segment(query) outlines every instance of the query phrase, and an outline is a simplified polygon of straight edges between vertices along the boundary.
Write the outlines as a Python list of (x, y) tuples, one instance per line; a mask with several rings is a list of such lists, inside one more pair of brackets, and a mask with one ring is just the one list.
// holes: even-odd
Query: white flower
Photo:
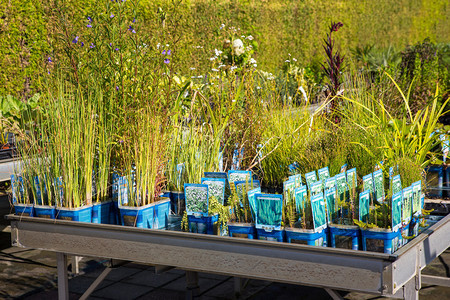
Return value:
[(202, 79), (203, 77), (204, 76), (200, 75), (196, 77), (199, 79)]
[(232, 102), (236, 102), (235, 98), (234, 100), (233, 98)]
[(211, 71), (216, 72), (218, 72), (220, 70), (213, 68), (212, 67)]
[(218, 68), (222, 68), (226, 66), (222, 64), (218, 66)]
[(258, 90), (262, 88), (259, 86), (256, 87)]
[(217, 49), (213, 50), (215, 51), (215, 54), (217, 57), (221, 55), (223, 52)]
[(225, 24), (221, 24), (220, 28), (218, 29), (222, 30), (225, 26)]
[(161, 45), (159, 42), (156, 47), (158, 48), (156, 49), (159, 49)]
[(245, 35), (242, 35), (241, 38), (245, 39), (246, 38)]
[(212, 57), (208, 59), (211, 61), (213, 61), (218, 57)]
[(233, 70), (237, 69), (237, 66), (231, 66), (231, 68), (229, 69)]
[(297, 59), (295, 58), (292, 59), (294, 60), (292, 61), (297, 62)]
[(289, 63), (290, 63), (290, 60), (287, 60), (284, 62)]
[(167, 47), (169, 47), (169, 44), (164, 45)]
[(195, 70), (197, 68), (191, 67), (190, 70)]
[(254, 66), (256, 69), (257, 65), (258, 64), (253, 64), (253, 68)]
[(191, 76), (191, 79), (196, 79), (198, 77), (196, 76)]
[(243, 43), (241, 39), (235, 39), (232, 44), (233, 51), (235, 55), (239, 56), (245, 52)]
[(250, 35), (246, 37), (246, 39), (251, 40), (253, 40), (254, 39), (252, 35)]
[(258, 62), (253, 58), (252, 57), (249, 61), (250, 64), (255, 64)]

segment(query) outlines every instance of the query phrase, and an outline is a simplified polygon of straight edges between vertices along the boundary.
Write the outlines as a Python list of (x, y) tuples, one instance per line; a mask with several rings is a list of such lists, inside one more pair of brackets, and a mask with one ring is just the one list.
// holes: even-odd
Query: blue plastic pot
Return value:
[(393, 231), (386, 229), (374, 228), (370, 229), (361, 230), (363, 251), (367, 251), (378, 252), (391, 254), (393, 253), (402, 246), (401, 230)]
[(257, 239), (262, 240), (275, 241), (279, 242), (283, 242), (284, 241), (285, 233), (284, 229), (278, 230), (269, 230), (257, 228)]
[(171, 191), (169, 196), (170, 198), (171, 207), (170, 208), (171, 210), (174, 214), (182, 216), (184, 213), (186, 205), (185, 204), (185, 196), (184, 192), (175, 191)]
[(330, 246), (334, 248), (340, 248), (356, 250), (360, 250), (360, 244), (361, 234), (359, 226), (349, 225), (343, 225), (331, 224), (328, 226), (330, 233)]
[(122, 225), (143, 228), (153, 228), (153, 223), (154, 211), (155, 205), (152, 203), (147, 205), (135, 207), (119, 205), (120, 219)]
[(251, 239), (256, 239), (256, 232), (255, 225), (251, 223), (240, 223), (228, 222), (228, 233), (230, 237), (246, 238)]
[(35, 205), (34, 208), (34, 213), (36, 217), (52, 219), (55, 219), (56, 217), (56, 209), (54, 206), (42, 205)]
[(217, 228), (218, 214), (216, 214), (212, 216), (194, 215), (188, 215), (188, 219), (189, 231), (195, 233), (200, 233), (205, 234), (216, 235), (217, 233)]
[(56, 215), (57, 219), (73, 221), (84, 222), (90, 223), (92, 219), (92, 205), (87, 205), (77, 208), (70, 208), (58, 207), (56, 213)]
[(154, 209), (155, 214), (154, 215), (153, 228), (156, 229), (167, 229), (168, 225), (168, 218), (170, 210), (171, 204), (171, 202), (169, 198), (159, 198), (162, 199), (154, 203), (155, 204)]
[(21, 216), (26, 216), (33, 217), (34, 215), (34, 209), (33, 204), (22, 204), (16, 203), (14, 204), (15, 214)]
[(111, 212), (113, 209), (113, 201), (110, 200), (110, 201), (94, 203), (92, 209), (92, 223), (105, 224), (115, 224), (111, 222), (113, 222), (113, 218), (111, 216)]
[(314, 246), (318, 246), (327, 247), (327, 235), (325, 229), (318, 232), (313, 232), (315, 231), (311, 229), (289, 228), (285, 228), (286, 242), (291, 243), (304, 244)]

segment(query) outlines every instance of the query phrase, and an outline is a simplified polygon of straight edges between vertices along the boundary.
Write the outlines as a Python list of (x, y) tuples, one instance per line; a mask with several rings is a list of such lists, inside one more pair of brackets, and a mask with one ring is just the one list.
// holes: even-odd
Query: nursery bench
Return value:
[[(146, 229), (122, 226), (97, 224), (9, 215), (5, 217), (11, 221), (12, 246), (25, 248), (40, 249), (57, 253), (58, 291), (60, 299), (68, 299), (67, 255), (99, 257), (157, 265), (161, 271), (171, 267), (187, 270), (188, 286), (195, 287), (198, 278), (196, 272), (205, 272), (245, 278), (319, 287), (324, 288), (335, 300), (341, 297), (333, 290), (357, 291), (376, 295), (407, 299), (417, 299), (422, 283), (450, 286), (450, 279), (438, 277), (421, 275), (423, 269), (450, 246), (450, 215), (433, 225), (393, 254), (389, 254), (264, 241), (160, 230)], [(107, 268), (93, 284), (97, 284), (109, 273)], [(88, 294), (96, 287), (87, 289)], [(240, 288), (238, 279), (235, 287)]]

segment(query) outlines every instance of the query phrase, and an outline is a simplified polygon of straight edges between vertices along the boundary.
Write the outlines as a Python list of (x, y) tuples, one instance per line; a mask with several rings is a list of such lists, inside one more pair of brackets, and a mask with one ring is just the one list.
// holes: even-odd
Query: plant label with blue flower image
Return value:
[(402, 225), (402, 191), (395, 193), (392, 198), (391, 215), (392, 222), (391, 227), (393, 232), (397, 231)]
[(367, 190), (362, 192), (359, 194), (359, 221), (367, 223), (369, 222), (370, 204), (370, 192), (371, 191)]
[(371, 205), (374, 197), (374, 188), (373, 175), (371, 172), (370, 174), (363, 176), (363, 189), (364, 191), (368, 190), (370, 191)]
[(347, 164), (343, 164), (345, 165), (342, 165), (340, 169), (340, 173), (345, 173), (347, 169)]
[(384, 202), (385, 195), (384, 190), (384, 178), (383, 171), (380, 169), (374, 172), (373, 171), (374, 188), (374, 192), (376, 201), (381, 204)]
[(44, 205), (44, 201), (48, 198), (47, 188), (45, 184), (42, 185), (43, 190), (42, 188), (41, 190), (41, 181), (38, 176), (35, 176), (34, 179), (34, 184), (36, 192), (36, 200), (38, 205)]
[(257, 219), (256, 218), (257, 208), (255, 195), (257, 194), (261, 194), (261, 188), (259, 187), (257, 188), (255, 188), (247, 192), (247, 194), (251, 211), (252, 213), (253, 220)]
[(113, 172), (112, 177), (112, 200), (114, 201), (118, 201), (118, 197), (119, 181), (120, 176), (117, 173)]
[(128, 203), (128, 178), (127, 180), (126, 176), (119, 176), (118, 179), (118, 188), (117, 186), (118, 194), (118, 204), (121, 206), (127, 205)]
[(412, 195), (413, 193), (412, 200), (412, 213), (414, 214), (418, 212), (420, 215), (422, 211), (421, 202), (420, 195), (421, 197), (421, 181), (417, 181), (412, 184)]
[(252, 175), (251, 171), (232, 170), (228, 171), (228, 180), (230, 183), (230, 184), (235, 182), (236, 181), (250, 181), (252, 177)]
[(318, 170), (318, 176), (319, 180), (322, 180), (323, 185), (325, 184), (325, 180), (329, 178), (330, 176), (328, 167), (325, 167)]
[(317, 181), (316, 171), (312, 171), (310, 172), (305, 174), (305, 178), (308, 188), (311, 188), (311, 184)]
[(288, 166), (289, 173), (294, 175), (294, 173), (295, 175), (300, 167), (300, 165), (296, 162), (293, 163)]
[(310, 188), (311, 196), (311, 197), (320, 193), (321, 194), (323, 195), (322, 181), (320, 180), (311, 184)]
[(337, 198), (343, 201), (345, 199), (345, 195), (347, 190), (347, 186), (346, 173), (340, 173), (335, 175), (336, 184)]
[(297, 213), (299, 216), (303, 216), (303, 212), (306, 208), (306, 206), (305, 204), (307, 200), (307, 187), (305, 186), (301, 186), (294, 189), (295, 200)]
[(186, 211), (188, 215), (201, 216), (208, 216), (209, 195), (208, 193), (209, 189), (207, 184), (189, 184), (185, 183), (184, 186), (185, 195)]
[(328, 189), (336, 186), (336, 180), (334, 176), (333, 177), (327, 178), (325, 181), (325, 189)]
[(314, 232), (318, 232), (322, 230), (327, 227), (326, 216), (325, 205), (323, 195), (324, 194), (320, 193), (311, 197), (311, 205), (313, 220)]
[(282, 216), (282, 212), (283, 202), (282, 195), (274, 194), (255, 194), (256, 203), (257, 209), (256, 218), (256, 222), (255, 227), (259, 229), (263, 229), (267, 231), (277, 230), (281, 229)]
[(402, 217), (403, 223), (407, 224), (411, 221), (412, 211), (412, 186), (410, 186), (402, 190), (403, 194)]
[(395, 194), (402, 191), (402, 187), (400, 175), (395, 175), (392, 179), (391, 185), (392, 184), (391, 188), (392, 190), (392, 194)]
[(205, 184), (208, 185), (208, 190), (209, 196), (215, 196), (219, 203), (223, 205), (225, 200), (225, 194), (226, 180), (223, 178), (201, 178), (201, 184)]
[(356, 168), (352, 168), (346, 172), (347, 182), (349, 188), (352, 189), (356, 188), (357, 184), (357, 175)]
[(24, 201), (24, 193), (23, 180), (22, 176), (15, 175), (11, 175), (10, 177), (11, 181), (12, 194), (12, 198), (13, 204), (19, 203), (23, 203)]
[(294, 198), (295, 180), (291, 179), (288, 180), (283, 182), (283, 191), (284, 201), (292, 200)]
[(336, 190), (335, 186), (325, 190), (326, 208), (327, 215), (328, 223), (328, 224), (332, 223), (336, 220), (337, 216), (336, 203), (337, 196), (336, 194)]

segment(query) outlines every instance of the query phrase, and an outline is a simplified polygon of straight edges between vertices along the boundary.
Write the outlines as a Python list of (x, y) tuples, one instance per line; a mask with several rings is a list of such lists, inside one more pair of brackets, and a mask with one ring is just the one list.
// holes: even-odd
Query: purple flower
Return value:
[(92, 28), (92, 25), (91, 24), (87, 24), (87, 28)]
[(83, 47), (84, 46), (84, 42), (81, 42), (81, 47)]
[(163, 50), (162, 53), (162, 55), (166, 55), (166, 50)]
[(165, 64), (169, 64), (170, 62), (170, 60), (166, 58), (164, 61)]
[(112, 48), (112, 43), (110, 43), (109, 44)]
[(88, 16), (87, 18), (90, 24), (91, 22), (92, 24), (92, 20), (91, 17)]
[(136, 22), (136, 18), (134, 16), (134, 20), (133, 18), (132, 23), (135, 23)]
[(110, 18), (114, 18), (114, 16), (111, 12)]
[(49, 70), (48, 73), (49, 74), (51, 74)]
[(115, 48), (115, 51), (119, 51), (119, 48)]
[(131, 25), (130, 25), (128, 29), (130, 31), (133, 33), (137, 33), (136, 32)]
[(116, 86), (116, 91), (119, 91), (119, 86)]
[(171, 51), (170, 48), (167, 52), (167, 55), (171, 55)]
[(91, 49), (95, 48), (95, 47), (94, 43), (91, 43), (90, 47)]
[(52, 61), (51, 57), (49, 56), (47, 60), (48, 60), (49, 63), (53, 62)]
[(79, 37), (77, 35), (72, 42), (72, 43), (76, 44), (78, 41)]

